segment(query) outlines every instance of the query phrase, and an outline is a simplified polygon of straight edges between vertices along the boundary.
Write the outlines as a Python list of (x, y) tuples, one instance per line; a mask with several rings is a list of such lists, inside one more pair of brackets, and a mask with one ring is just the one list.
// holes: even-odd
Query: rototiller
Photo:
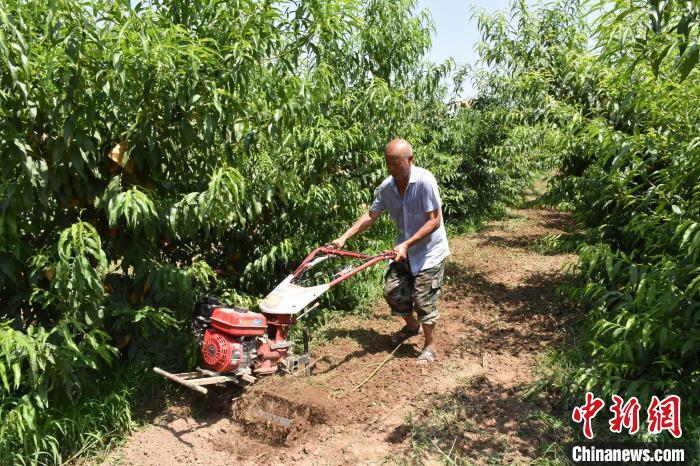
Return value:
[[(303, 353), (295, 356), (293, 350), (294, 342), (287, 340), (291, 328), (318, 305), (315, 301), (330, 288), (366, 269), (380, 262), (393, 259), (396, 255), (392, 250), (376, 255), (334, 249), (324, 246), (313, 250), (291, 275), (287, 277), (259, 303), (260, 313), (251, 312), (243, 308), (229, 307), (212, 298), (203, 298), (195, 307), (192, 327), (197, 344), (201, 349), (203, 367), (199, 367), (193, 372), (173, 374), (156, 367), (154, 371), (195, 391), (206, 394), (207, 390), (204, 385), (232, 383), (244, 386), (255, 382), (259, 376), (278, 373), (296, 374), (303, 368), (308, 375), (310, 364), (308, 330), (303, 328)], [(325, 260), (343, 258), (355, 261), (332, 273), (328, 282), (310, 286), (301, 285), (314, 281), (319, 277), (308, 278), (309, 271)]]

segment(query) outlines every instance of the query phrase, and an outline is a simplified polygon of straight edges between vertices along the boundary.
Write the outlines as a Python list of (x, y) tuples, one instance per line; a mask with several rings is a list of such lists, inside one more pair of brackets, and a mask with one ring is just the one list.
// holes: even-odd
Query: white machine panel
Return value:
[(266, 313), (273, 314), (297, 314), (330, 288), (328, 284), (319, 285), (311, 287), (302, 287), (291, 283), (294, 277), (293, 275), (289, 275), (259, 303), (260, 310)]

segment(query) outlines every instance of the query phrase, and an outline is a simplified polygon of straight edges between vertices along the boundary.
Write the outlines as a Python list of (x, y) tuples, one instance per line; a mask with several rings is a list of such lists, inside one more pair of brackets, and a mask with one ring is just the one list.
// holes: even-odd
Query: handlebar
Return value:
[(386, 260), (393, 260), (396, 256), (396, 252), (392, 250), (388, 250), (376, 255), (371, 255), (329, 247), (326, 244), (313, 250), (301, 263), (294, 272), (293, 275), (297, 277), (314, 266), (310, 262), (317, 257), (321, 253), (327, 256), (342, 256), (365, 260), (365, 262), (358, 266), (350, 269), (348, 271), (332, 281), (329, 285), (331, 287), (342, 281), (347, 279), (355, 275), (361, 271), (379, 262)]

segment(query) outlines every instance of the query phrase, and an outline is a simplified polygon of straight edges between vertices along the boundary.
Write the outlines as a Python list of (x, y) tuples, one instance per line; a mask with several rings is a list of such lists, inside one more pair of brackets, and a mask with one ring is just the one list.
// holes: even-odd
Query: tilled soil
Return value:
[[(187, 406), (173, 406), (161, 414), (152, 425), (134, 433), (125, 444), (109, 454), (102, 464), (279, 464), (372, 464), (400, 462), (443, 463), (448, 453), (479, 464), (497, 460), (503, 463), (526, 462), (538, 456), (540, 446), (551, 440), (535, 414), (553, 410), (545, 394), (524, 399), (521, 390), (534, 380), (533, 371), (538, 359), (548, 346), (557, 345), (575, 314), (557, 299), (555, 288), (567, 279), (562, 267), (574, 259), (570, 254), (544, 255), (536, 252), (533, 243), (542, 236), (572, 231), (573, 225), (567, 214), (549, 209), (514, 210), (508, 219), (491, 223), (479, 233), (450, 239), (451, 253), (446, 271), (446, 283), (440, 303), (441, 318), (436, 329), (437, 361), (429, 366), (417, 366), (414, 361), (422, 346), (422, 336), (412, 337), (392, 354), (391, 334), (401, 327), (384, 303), (378, 303), (372, 319), (343, 318), (327, 331), (328, 341), (313, 351), (316, 362), (312, 377), (268, 377), (244, 393), (232, 393), (217, 409), (193, 410)], [(259, 413), (270, 413), (293, 420), (288, 429), (266, 420)], [(366, 380), (383, 363), (375, 375)]]

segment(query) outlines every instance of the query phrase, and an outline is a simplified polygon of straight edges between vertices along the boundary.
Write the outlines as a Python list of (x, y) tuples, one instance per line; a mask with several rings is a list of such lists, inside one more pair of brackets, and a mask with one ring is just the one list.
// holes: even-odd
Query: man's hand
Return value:
[(396, 252), (396, 256), (394, 260), (398, 262), (401, 262), (407, 259), (407, 256), (408, 246), (405, 241), (404, 243), (401, 243), (393, 248), (394, 249), (392, 250)]
[(344, 245), (345, 245), (346, 239), (341, 236), (341, 237), (338, 238), (332, 241), (328, 246), (333, 249), (343, 249)]
[(426, 217), (426, 221), (412, 237), (400, 244), (394, 247), (393, 249), (396, 253), (396, 257), (394, 260), (400, 262), (407, 259), (407, 252), (409, 248), (439, 228), (441, 224), (441, 213), (439, 208), (425, 213)]
[(352, 226), (342, 235), (338, 238), (332, 241), (328, 246), (335, 249), (342, 249), (349, 238), (360, 232), (364, 231), (370, 227), (382, 212), (376, 212), (369, 210), (358, 218)]

